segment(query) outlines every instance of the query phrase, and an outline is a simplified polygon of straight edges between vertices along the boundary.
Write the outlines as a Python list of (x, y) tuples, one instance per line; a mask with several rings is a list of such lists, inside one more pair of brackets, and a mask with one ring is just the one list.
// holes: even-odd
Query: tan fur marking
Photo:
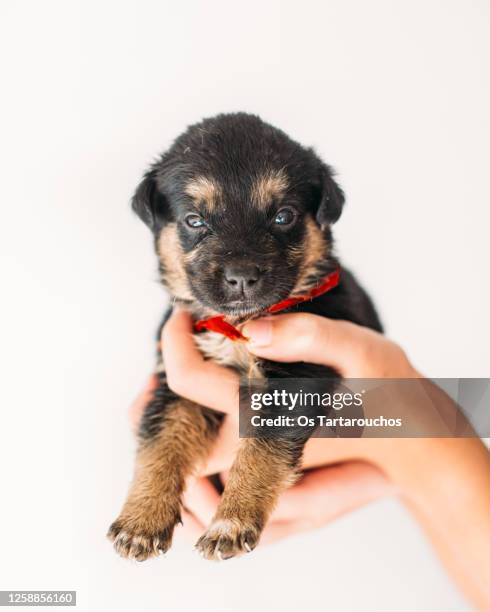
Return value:
[(220, 186), (210, 179), (204, 176), (200, 176), (193, 179), (186, 185), (185, 191), (194, 201), (194, 202), (198, 207), (204, 204), (205, 207), (209, 210), (213, 210), (216, 206), (221, 194)]
[(186, 399), (179, 399), (166, 408), (164, 424), (159, 433), (151, 440), (141, 442), (137, 455), (134, 478), (126, 501), (119, 517), (110, 528), (108, 536), (121, 556), (143, 560), (167, 550), (170, 546), (175, 524), (180, 520), (181, 500), (186, 478), (192, 474), (203, 462), (207, 456), (213, 439), (200, 407)]
[(288, 182), (286, 174), (282, 169), (278, 171), (270, 171), (259, 178), (253, 183), (251, 196), (253, 204), (260, 208), (264, 208), (269, 205), (273, 198), (279, 198), (283, 196), (288, 187)]
[(189, 287), (184, 267), (184, 253), (177, 234), (177, 227), (175, 223), (170, 223), (162, 229), (158, 242), (158, 252), (165, 271), (163, 280), (175, 297), (185, 300), (194, 300), (193, 296)]
[(312, 217), (307, 217), (305, 222), (306, 224), (306, 234), (301, 248), (292, 253), (292, 256), (298, 257), (300, 252), (302, 252), (303, 259), (296, 283), (291, 295), (302, 295), (311, 289), (311, 278), (315, 276), (316, 266), (319, 261), (325, 258), (328, 252), (328, 244), (322, 232)]
[(281, 449), (280, 441), (250, 438), (242, 440), (219, 506), (212, 523), (196, 545), (205, 558), (219, 560), (250, 551), (256, 546), (262, 529), (270, 515), (280, 494), (295, 481), (297, 475), (289, 466), (289, 457), (286, 448)]

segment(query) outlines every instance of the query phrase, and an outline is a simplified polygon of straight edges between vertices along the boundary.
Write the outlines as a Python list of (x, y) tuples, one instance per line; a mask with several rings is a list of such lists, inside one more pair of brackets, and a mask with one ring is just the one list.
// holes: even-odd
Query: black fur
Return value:
[[(174, 299), (186, 303), (197, 319), (218, 312), (228, 315), (237, 323), (260, 314), (270, 305), (288, 297), (294, 289), (301, 273), (307, 286), (313, 287), (340, 264), (333, 254), (331, 226), (340, 217), (344, 203), (344, 193), (334, 180), (331, 168), (321, 161), (312, 149), (304, 148), (281, 131), (248, 114), (238, 113), (217, 116), (190, 127), (149, 169), (132, 200), (133, 209), (152, 231), (159, 256), (162, 281), (169, 289)], [(371, 300), (349, 271), (342, 267), (340, 284), (328, 293), (291, 309), (331, 318), (348, 320), (382, 332), (382, 327)], [(333, 369), (304, 363), (278, 363), (262, 360), (260, 366), (266, 378), (330, 378), (333, 389), (340, 378)], [(177, 398), (167, 385), (165, 375), (161, 373), (159, 386), (141, 421), (140, 437), (147, 442), (160, 430), (166, 406)], [(257, 181), (264, 176), (285, 177), (287, 185), (281, 194), (260, 205), (251, 203)], [(293, 468), (299, 464), (304, 444), (311, 433), (302, 431), (286, 440), (270, 441)], [(216, 206), (200, 206), (189, 194), (189, 184), (201, 177), (209, 179), (218, 190)], [(302, 259), (291, 257), (294, 252), (305, 253), (312, 247), (308, 240), (308, 223), (312, 223), (328, 247), (318, 251), (318, 256), (307, 271), (302, 270)], [(166, 257), (159, 237), (173, 223), (181, 250)], [(185, 295), (169, 281), (175, 259), (180, 257), (189, 291)], [(277, 222), (277, 215), (285, 208), (292, 211), (294, 221), (285, 227)], [(219, 428), (221, 416), (204, 408), (210, 429)], [(189, 227), (186, 219), (189, 214), (202, 216), (204, 226)], [(231, 282), (237, 268), (240, 276), (241, 294)], [(168, 310), (159, 331), (170, 314)], [(249, 276), (256, 271), (257, 278)]]
[[(305, 149), (281, 131), (268, 125), (255, 116), (239, 113), (219, 116), (190, 127), (151, 168), (138, 188), (132, 202), (132, 207), (158, 238), (162, 229), (170, 222), (176, 222), (180, 242), (185, 253), (193, 252), (205, 241), (205, 248), (198, 250), (195, 260), (187, 266), (188, 282), (197, 301), (203, 306), (233, 315), (256, 312), (288, 296), (292, 290), (299, 266), (290, 261), (286, 267), (287, 255), (295, 246), (301, 245), (305, 235), (304, 217), (309, 215), (316, 219), (328, 238), (330, 234), (329, 225), (339, 219), (345, 196), (334, 180), (331, 169), (319, 159), (311, 149)], [(206, 220), (212, 232), (191, 230), (185, 223), (186, 214), (195, 212), (195, 204), (186, 193), (186, 185), (195, 177), (211, 177), (221, 190), (221, 206), (206, 212)], [(225, 267), (245, 257), (262, 271), (254, 298), (254, 304), (244, 303), (239, 307), (228, 303), (230, 296), (223, 278)], [(287, 178), (288, 186), (284, 197), (262, 209), (249, 204), (254, 183), (260, 176), (283, 171)], [(298, 216), (298, 222), (288, 231), (271, 224), (271, 217), (283, 206), (293, 207)], [(163, 263), (162, 278), (167, 274)]]

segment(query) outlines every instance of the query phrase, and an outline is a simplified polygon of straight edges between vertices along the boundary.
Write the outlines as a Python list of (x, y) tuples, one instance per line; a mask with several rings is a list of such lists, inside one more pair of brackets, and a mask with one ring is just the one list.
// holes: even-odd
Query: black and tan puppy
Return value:
[[(162, 280), (174, 301), (184, 304), (198, 320), (222, 313), (235, 324), (258, 315), (284, 298), (306, 294), (339, 265), (332, 252), (331, 226), (340, 216), (344, 201), (343, 193), (333, 179), (331, 171), (311, 149), (305, 149), (281, 131), (246, 113), (220, 115), (189, 127), (148, 171), (133, 198), (132, 207), (153, 232)], [(141, 560), (169, 549), (174, 528), (180, 519), (181, 499), (186, 480), (205, 460), (221, 423), (220, 415), (176, 395), (168, 388), (161, 358), (158, 367), (159, 385), (142, 418), (134, 479), (121, 513), (108, 532), (120, 555)], [(301, 433), (286, 440), (242, 439), (216, 515), (196, 546), (207, 559), (225, 559), (253, 549), (280, 493), (295, 480), (308, 434)], [(196, 334), (196, 342), (207, 357), (254, 378), (337, 376), (333, 370), (302, 363), (274, 363), (252, 357), (244, 344), (210, 331)], [(349, 272), (343, 269), (339, 286), (327, 293), (294, 309), (353, 321), (380, 331), (380, 323), (369, 298)]]

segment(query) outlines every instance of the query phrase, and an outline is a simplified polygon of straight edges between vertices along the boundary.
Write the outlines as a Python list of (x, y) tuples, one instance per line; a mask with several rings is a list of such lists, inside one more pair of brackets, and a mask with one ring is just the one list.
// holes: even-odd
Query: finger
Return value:
[[(376, 439), (337, 438), (339, 439), (310, 438), (305, 446), (302, 461), (303, 468), (316, 468), (341, 462), (357, 460), (371, 460), (373, 454), (373, 447), (376, 443)], [(239, 421), (228, 414), (223, 421), (206, 463), (200, 472), (201, 476), (225, 472), (229, 470), (234, 460), (241, 441), (239, 434)]]
[[(339, 439), (310, 438), (305, 446), (302, 461), (302, 465), (305, 469), (322, 467), (326, 465), (349, 461), (368, 461), (376, 462), (378, 443), (380, 439), (337, 438)], [(241, 441), (239, 434), (239, 423), (228, 415), (222, 424), (207, 461), (200, 474), (204, 476), (218, 473), (222, 474), (232, 466)]]
[(269, 522), (265, 527), (260, 539), (260, 545), (267, 545), (305, 531), (307, 529), (301, 529), (302, 526), (293, 521), (285, 521), (283, 522)]
[(220, 496), (211, 482), (206, 477), (197, 479), (189, 485), (184, 495), (184, 504), (186, 508), (201, 524), (208, 525), (211, 521), (216, 511), (220, 500)]
[(271, 517), (272, 521), (297, 521), (301, 519), (305, 529), (322, 525), (339, 516), (353, 510), (393, 491), (393, 487), (381, 471), (368, 463), (360, 462), (349, 462), (344, 464), (312, 470), (306, 474), (298, 483), (282, 495), (276, 508)]
[(306, 313), (293, 313), (255, 320), (246, 324), (243, 329), (243, 333), (249, 340), (247, 347), (254, 355), (283, 362), (305, 361), (335, 367), (344, 377), (354, 377), (358, 375), (360, 365), (356, 359), (358, 347), (363, 347), (366, 343), (375, 342), (378, 336), (375, 332), (346, 321), (332, 320)]
[(144, 410), (148, 404), (153, 398), (154, 391), (158, 385), (158, 380), (156, 375), (152, 375), (148, 380), (143, 390), (132, 404), (129, 410), (129, 416), (132, 428), (136, 431), (142, 416)]
[[(376, 456), (375, 447), (377, 443), (377, 439), (335, 438), (310, 438), (305, 446), (302, 461), (303, 468), (313, 468), (341, 462), (356, 460), (370, 460)], [(201, 476), (222, 473), (231, 468), (241, 441), (239, 434), (239, 420), (228, 414), (223, 421), (206, 463), (200, 472)]]
[(313, 529), (328, 523), (334, 519), (378, 498), (393, 492), (393, 487), (382, 473), (372, 466), (358, 462), (314, 470), (306, 475), (300, 482), (282, 495), (277, 508), (265, 528), (260, 543), (269, 544), (281, 539)]
[(321, 467), (355, 460), (367, 461), (371, 461), (373, 445), (377, 445), (377, 439), (373, 438), (320, 438), (312, 437), (307, 442), (304, 448), (302, 460), (302, 465), (304, 469)]
[(202, 405), (226, 413), (238, 411), (239, 395), (239, 376), (227, 368), (221, 366), (210, 360), (206, 360), (198, 349), (193, 338), (193, 324), (190, 315), (184, 311), (179, 309), (174, 311), (164, 327), (162, 334), (162, 347), (168, 386), (177, 394)]

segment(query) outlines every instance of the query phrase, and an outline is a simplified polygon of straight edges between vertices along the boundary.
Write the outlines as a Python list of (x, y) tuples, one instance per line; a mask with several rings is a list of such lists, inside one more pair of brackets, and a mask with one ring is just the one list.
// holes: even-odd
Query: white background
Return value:
[(202, 561), (186, 543), (176, 546), (167, 557), (139, 565), (118, 559), (103, 536), (124, 498), (132, 467), (133, 442), (127, 420), (127, 407), (153, 366), (153, 334), (166, 297), (156, 283), (156, 269), (149, 231), (130, 212), (128, 201), (147, 163), (190, 123), (220, 111), (254, 111), (316, 150), (337, 169), (349, 202), (336, 230), (340, 256), (356, 271), (377, 301), (390, 336), (402, 343), (419, 369), (433, 376), (489, 376), (488, 318), (490, 99), (490, 6), (486, 0), (386, 0), (153, 2), (7, 2), (0, 8), (2, 205), (0, 232), (2, 311), (0, 320), (1, 370), (1, 589), (78, 589), (79, 610), (218, 612), (260, 610), (303, 610), (450, 611), (466, 609), (408, 514), (394, 501), (379, 502), (308, 536), (301, 536), (223, 565)]

